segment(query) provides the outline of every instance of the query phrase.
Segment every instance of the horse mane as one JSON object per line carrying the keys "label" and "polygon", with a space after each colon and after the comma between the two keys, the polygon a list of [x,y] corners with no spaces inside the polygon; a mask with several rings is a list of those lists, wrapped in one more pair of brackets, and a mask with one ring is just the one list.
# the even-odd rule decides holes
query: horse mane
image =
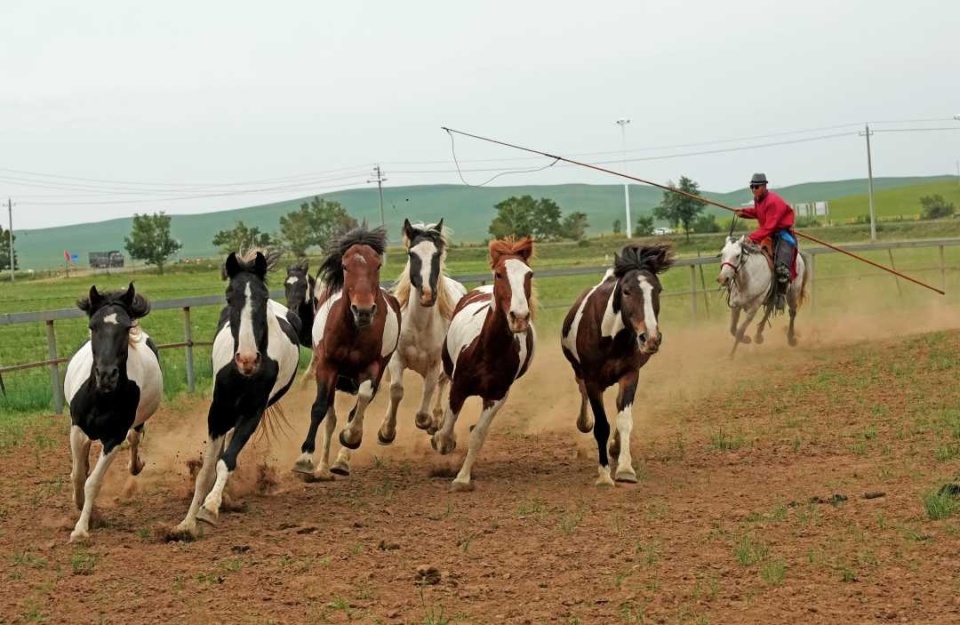
{"label": "horse mane", "polygon": [[489,257],[491,268],[494,268],[497,262],[501,256],[519,256],[528,264],[534,257],[534,244],[533,240],[530,236],[526,236],[520,239],[515,239],[513,235],[509,235],[501,239],[497,239],[489,241]]}
{"label": "horse mane", "polygon": [[[516,240],[512,234],[501,239],[497,239],[489,241],[489,257],[491,269],[494,269],[501,256],[519,256],[526,265],[535,257],[535,249],[533,240],[529,235]],[[536,284],[531,281],[531,292],[528,302],[531,320],[535,320],[538,307],[538,298]]]}
{"label": "horse mane", "polygon": [[[236,252],[236,259],[242,272],[254,273],[254,266],[257,254],[262,254],[266,259],[268,272],[275,268],[283,254],[282,250],[277,250],[264,247],[256,247],[246,250],[241,249]],[[228,276],[226,270],[226,260],[220,266],[221,280],[227,280]]]}
{"label": "horse mane", "polygon": [[658,274],[664,272],[672,266],[676,259],[671,246],[667,244],[648,246],[643,246],[635,244],[626,245],[615,257],[614,268],[614,275],[621,280],[628,272],[633,270],[648,271],[653,274]]}
{"label": "horse mane", "polygon": [[127,289],[98,292],[93,286],[90,292],[96,292],[99,297],[94,303],[89,295],[79,298],[75,305],[90,317],[103,307],[109,305],[114,305],[122,307],[134,322],[148,315],[151,309],[151,304],[145,297],[135,292],[129,305],[124,298],[133,287],[132,282]]}
{"label": "horse mane", "polygon": [[[415,237],[409,237],[405,228],[402,239],[405,249],[410,248],[414,240],[421,237],[430,240],[440,251],[440,277],[438,281],[437,305],[442,317],[446,319],[451,319],[455,308],[448,291],[443,282],[443,278],[447,275],[445,269],[446,252],[449,242],[450,229],[444,225],[438,230],[435,223],[426,224],[420,222],[409,225],[415,233]],[[392,288],[391,292],[398,301],[402,310],[407,306],[412,286],[409,277],[409,270],[410,262],[408,257],[407,262]]]}
{"label": "horse mane", "polygon": [[381,227],[369,229],[365,223],[342,232],[330,240],[326,247],[325,256],[321,263],[316,277],[317,281],[323,284],[324,293],[328,295],[342,289],[344,282],[342,259],[347,250],[354,245],[365,245],[371,247],[381,258],[385,253],[387,242],[387,233],[385,228]]}

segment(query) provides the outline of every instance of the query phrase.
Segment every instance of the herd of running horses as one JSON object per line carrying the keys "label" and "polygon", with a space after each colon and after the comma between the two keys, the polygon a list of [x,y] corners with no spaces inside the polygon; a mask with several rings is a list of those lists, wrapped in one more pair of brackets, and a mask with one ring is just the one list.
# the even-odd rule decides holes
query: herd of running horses
{"label": "herd of running horses", "polygon": [[[330,242],[315,278],[304,263],[287,267],[286,305],[271,299],[265,279],[279,258],[261,250],[229,254],[221,268],[227,294],[211,351],[215,382],[207,419],[208,438],[191,505],[176,532],[196,537],[198,521],[216,525],[226,483],[237,467],[237,457],[255,431],[278,411],[277,403],[296,380],[301,345],[312,352],[308,373],[317,385],[308,428],[293,470],[308,480],[329,480],[350,473],[350,453],[362,444],[364,415],[385,374],[389,372],[389,406],[376,436],[382,445],[395,441],[398,406],[404,394],[403,373],[409,368],[424,378],[422,397],[415,418],[416,427],[429,433],[434,450],[447,455],[458,446],[454,428],[467,397],[480,396],[483,410],[470,432],[467,455],[451,489],[472,491],[471,472],[494,417],[504,404],[514,383],[529,370],[535,349],[533,269],[534,242],[528,237],[493,240],[488,244],[492,283],[470,290],[444,273],[448,242],[443,223],[414,225],[405,219],[401,236],[409,259],[392,289],[382,289],[380,274],[388,240],[384,228],[355,227]],[[597,485],[637,481],[630,450],[632,408],[641,367],[660,349],[660,276],[675,260],[669,245],[626,244],[598,283],[580,294],[563,320],[560,348],[572,368],[582,399],[576,423],[582,433],[593,431],[599,451]],[[94,286],[78,305],[89,317],[90,339],[71,357],[63,386],[70,407],[73,499],[80,513],[70,540],[87,538],[93,505],[107,470],[124,441],[129,442],[129,472],[135,476],[144,469],[138,448],[144,425],[160,404],[164,387],[157,348],[141,324],[151,305],[131,284],[125,291],[101,292]],[[772,272],[741,239],[730,238],[722,251],[720,283],[730,290],[731,306],[747,311],[748,321],[731,327],[736,342],[746,341],[744,329],[769,292]],[[357,400],[338,435],[341,451],[330,465],[330,444],[338,421],[334,400],[337,390],[355,395]],[[603,404],[604,390],[618,383],[614,437]],[[102,443],[102,450],[91,472],[88,453],[93,440]],[[790,301],[791,343],[796,305],[802,298],[799,292]],[[320,452],[316,458],[316,437],[322,425]]]}

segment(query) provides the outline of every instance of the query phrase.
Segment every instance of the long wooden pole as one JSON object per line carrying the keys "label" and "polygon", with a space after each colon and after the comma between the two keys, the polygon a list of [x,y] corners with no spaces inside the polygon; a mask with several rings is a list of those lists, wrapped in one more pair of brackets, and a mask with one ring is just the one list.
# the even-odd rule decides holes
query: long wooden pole
{"label": "long wooden pole", "polygon": [[[444,131],[520,150],[617,176],[683,195],[699,201],[719,207],[735,213],[738,209],[710,199],[683,191],[679,189],[599,166],[502,141],[465,132],[446,127],[441,127]],[[842,248],[800,231],[795,231],[796,235],[803,238],[848,256],[926,288],[944,296],[945,291],[941,290],[912,277],[868,259],[855,253]]]}

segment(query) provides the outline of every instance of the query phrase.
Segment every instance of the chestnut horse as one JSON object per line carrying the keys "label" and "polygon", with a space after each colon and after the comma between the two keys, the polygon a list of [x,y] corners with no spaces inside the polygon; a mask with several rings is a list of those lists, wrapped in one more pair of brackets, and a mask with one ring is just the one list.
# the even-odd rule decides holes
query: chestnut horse
{"label": "chestnut horse", "polygon": [[[606,273],[600,283],[582,293],[567,314],[562,327],[561,345],[564,355],[572,366],[581,395],[581,404],[577,422],[578,429],[585,433],[593,429],[599,452],[599,473],[596,485],[612,485],[607,448],[610,430],[603,404],[603,393],[610,385],[619,384],[617,403],[617,427],[610,449],[610,456],[617,459],[616,481],[637,482],[630,451],[630,436],[633,424],[632,407],[638,383],[639,371],[659,349],[662,336],[659,329],[659,302],[661,285],[657,275],[670,267],[673,261],[669,246],[644,247],[637,245],[627,245],[616,255],[614,267]],[[596,422],[591,424],[587,411],[589,400]]]}
{"label": "chestnut horse", "polygon": [[533,357],[535,342],[535,330],[531,320],[534,307],[532,287],[533,272],[528,264],[534,250],[532,238],[525,237],[516,242],[512,238],[490,241],[489,258],[494,277],[493,286],[481,286],[467,293],[457,305],[444,343],[442,354],[444,370],[451,382],[447,407],[438,430],[431,439],[432,446],[442,454],[448,454],[456,448],[454,427],[466,399],[471,396],[480,396],[483,407],[478,422],[471,430],[468,454],[451,487],[455,491],[472,491],[471,469],[485,440],[490,423],[505,402],[513,383],[526,373]]}
{"label": "chestnut horse", "polygon": [[[311,412],[311,423],[293,470],[323,480],[333,479],[331,472],[349,475],[349,450],[358,449],[362,441],[364,413],[377,391],[387,365],[397,346],[400,326],[400,306],[396,299],[380,286],[380,273],[387,242],[386,231],[382,228],[370,230],[363,224],[332,240],[318,273],[318,303],[313,328],[313,369],[318,390]],[[333,468],[328,465],[331,438],[337,422],[334,403],[336,390],[357,394],[357,402],[339,436],[342,449]],[[325,418],[325,423],[320,464],[315,466],[313,459],[317,430]]]}

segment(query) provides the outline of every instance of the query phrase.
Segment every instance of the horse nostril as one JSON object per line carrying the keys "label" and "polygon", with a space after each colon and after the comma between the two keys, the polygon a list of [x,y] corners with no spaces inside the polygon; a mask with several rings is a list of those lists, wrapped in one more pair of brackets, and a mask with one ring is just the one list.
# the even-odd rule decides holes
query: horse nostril
{"label": "horse nostril", "polygon": [[377,305],[374,303],[370,308],[369,316],[374,316],[376,313],[377,309]]}
{"label": "horse nostril", "polygon": [[351,304],[351,310],[354,315],[359,315],[360,311],[359,307],[355,304]]}

